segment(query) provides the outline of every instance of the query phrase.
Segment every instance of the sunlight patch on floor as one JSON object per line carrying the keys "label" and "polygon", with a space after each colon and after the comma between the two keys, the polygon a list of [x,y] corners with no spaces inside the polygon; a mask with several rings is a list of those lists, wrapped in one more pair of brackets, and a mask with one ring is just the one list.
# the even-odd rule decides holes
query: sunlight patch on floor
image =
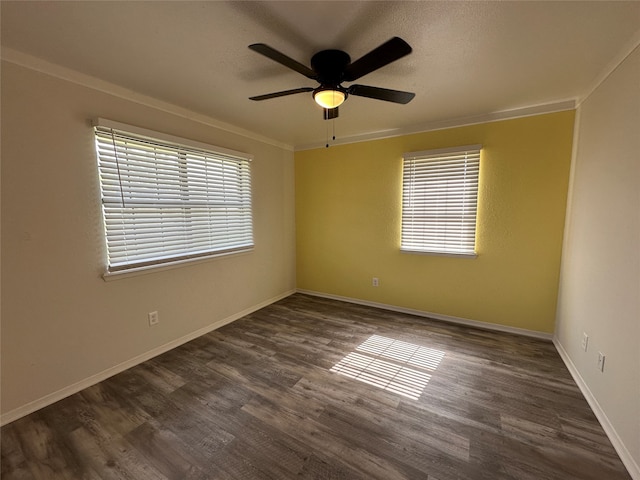
{"label": "sunlight patch on floor", "polygon": [[444,356],[445,352],[378,335],[373,335],[361,344],[330,369],[331,372],[337,373],[415,400],[419,398],[431,378],[432,373],[438,366]]}

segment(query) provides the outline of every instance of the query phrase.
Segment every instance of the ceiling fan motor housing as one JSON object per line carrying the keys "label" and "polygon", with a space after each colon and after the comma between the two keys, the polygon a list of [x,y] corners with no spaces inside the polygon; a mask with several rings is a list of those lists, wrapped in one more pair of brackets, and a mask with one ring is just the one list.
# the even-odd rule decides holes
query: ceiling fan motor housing
{"label": "ceiling fan motor housing", "polygon": [[350,56],[346,52],[339,50],[324,50],[315,54],[311,59],[311,66],[313,70],[317,75],[317,80],[323,87],[337,87],[343,81],[345,69],[351,62]]}

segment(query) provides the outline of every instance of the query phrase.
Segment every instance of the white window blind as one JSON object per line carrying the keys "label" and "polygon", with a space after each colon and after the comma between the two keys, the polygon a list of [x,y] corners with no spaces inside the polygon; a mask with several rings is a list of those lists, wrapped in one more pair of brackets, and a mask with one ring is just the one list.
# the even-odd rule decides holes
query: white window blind
{"label": "white window blind", "polygon": [[95,125],[95,135],[108,257],[108,273],[207,256],[246,250],[253,247],[250,157],[214,147],[209,150],[206,145],[100,119]]}
{"label": "white window blind", "polygon": [[403,156],[402,236],[401,251],[422,252],[458,255],[475,255],[475,240],[479,169],[481,145],[475,145],[447,149],[408,153]]}

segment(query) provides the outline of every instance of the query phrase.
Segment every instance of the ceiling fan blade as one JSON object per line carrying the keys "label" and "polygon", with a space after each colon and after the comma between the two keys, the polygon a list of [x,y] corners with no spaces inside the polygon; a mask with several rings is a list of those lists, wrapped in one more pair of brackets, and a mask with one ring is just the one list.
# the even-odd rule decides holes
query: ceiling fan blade
{"label": "ceiling fan blade", "polygon": [[316,79],[317,75],[313,70],[263,43],[258,43],[249,45],[249,48],[256,52],[261,54],[280,64],[293,70],[311,79]]}
{"label": "ceiling fan blade", "polygon": [[351,95],[364,97],[396,103],[403,104],[407,104],[415,97],[415,93],[382,88],[356,84],[350,86],[347,92]]}
{"label": "ceiling fan blade", "polygon": [[300,88],[283,91],[267,94],[255,96],[248,98],[251,100],[258,101],[270,99],[284,96],[313,91],[315,88],[307,87]]}
{"label": "ceiling fan blade", "polygon": [[399,37],[394,37],[389,40],[346,67],[344,77],[344,81],[353,81],[369,73],[395,61],[402,57],[411,53],[412,49],[409,44]]}

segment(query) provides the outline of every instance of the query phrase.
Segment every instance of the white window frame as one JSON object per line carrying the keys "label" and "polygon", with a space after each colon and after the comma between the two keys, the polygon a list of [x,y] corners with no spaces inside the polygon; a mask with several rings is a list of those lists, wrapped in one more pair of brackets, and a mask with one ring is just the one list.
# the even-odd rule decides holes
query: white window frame
{"label": "white window frame", "polygon": [[476,231],[481,145],[469,145],[460,147],[404,153],[403,158],[402,218],[401,251],[405,252],[468,257],[476,258]]}
{"label": "white window frame", "polygon": [[93,121],[100,186],[107,257],[107,266],[104,278],[117,275],[145,272],[218,256],[251,251],[254,247],[251,190],[251,155],[109,120],[98,118]]}

